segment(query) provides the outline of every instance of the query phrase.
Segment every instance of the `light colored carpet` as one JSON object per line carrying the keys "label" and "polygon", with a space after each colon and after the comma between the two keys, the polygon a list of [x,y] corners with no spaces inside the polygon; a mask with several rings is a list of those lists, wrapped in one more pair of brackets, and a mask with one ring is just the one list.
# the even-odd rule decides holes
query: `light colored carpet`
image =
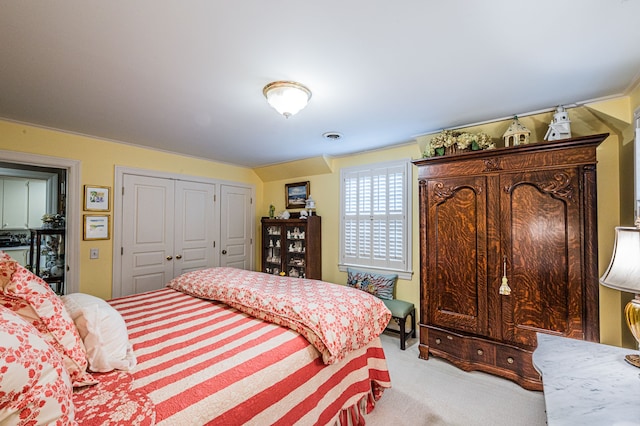
{"label": "light colored carpet", "polygon": [[392,388],[385,391],[372,413],[366,416],[366,426],[417,426],[421,425],[498,426],[542,426],[546,424],[545,406],[542,392],[527,391],[510,381],[480,372],[464,372],[443,360],[431,356],[427,361],[418,358],[418,339],[409,340],[405,351],[400,350],[398,336],[384,333],[381,337],[391,378]]}

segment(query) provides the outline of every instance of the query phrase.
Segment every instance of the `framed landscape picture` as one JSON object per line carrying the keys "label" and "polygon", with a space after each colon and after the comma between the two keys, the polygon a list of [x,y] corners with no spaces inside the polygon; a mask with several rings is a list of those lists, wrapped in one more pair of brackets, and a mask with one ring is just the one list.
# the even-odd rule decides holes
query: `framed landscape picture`
{"label": "framed landscape picture", "polygon": [[305,208],[306,201],[309,197],[310,191],[310,182],[309,181],[305,182],[301,182],[297,183],[285,184],[285,191],[286,209],[301,209]]}

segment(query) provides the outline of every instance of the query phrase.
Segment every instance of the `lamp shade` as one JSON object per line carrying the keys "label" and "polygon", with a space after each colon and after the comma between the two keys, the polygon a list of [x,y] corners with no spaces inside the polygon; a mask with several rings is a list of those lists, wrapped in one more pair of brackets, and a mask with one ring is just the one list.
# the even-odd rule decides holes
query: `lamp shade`
{"label": "lamp shade", "polygon": [[278,81],[267,84],[263,89],[263,93],[266,98],[268,103],[281,114],[287,118],[294,115],[306,106],[311,97],[311,91],[307,88],[299,83],[288,81]]}
{"label": "lamp shade", "polygon": [[632,227],[615,227],[615,241],[612,258],[609,267],[600,279],[600,283],[604,286],[623,291],[634,293],[640,293],[640,229]]}

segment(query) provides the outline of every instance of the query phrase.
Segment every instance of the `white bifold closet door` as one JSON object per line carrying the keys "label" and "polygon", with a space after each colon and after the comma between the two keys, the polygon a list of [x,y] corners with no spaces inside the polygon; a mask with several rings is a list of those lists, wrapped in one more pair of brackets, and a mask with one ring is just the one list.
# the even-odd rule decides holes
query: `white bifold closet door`
{"label": "white bifold closet door", "polygon": [[212,184],[126,174],[124,179],[122,241],[121,296],[163,288],[171,279],[187,271],[216,266],[215,249],[215,228],[219,223],[215,206],[216,185]]}

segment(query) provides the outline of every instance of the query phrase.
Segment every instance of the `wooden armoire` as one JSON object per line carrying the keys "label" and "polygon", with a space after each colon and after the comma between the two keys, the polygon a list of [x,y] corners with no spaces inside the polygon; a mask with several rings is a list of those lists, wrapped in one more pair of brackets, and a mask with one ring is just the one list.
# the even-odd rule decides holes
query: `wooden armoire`
{"label": "wooden armoire", "polygon": [[[609,134],[590,136],[414,160],[419,170],[421,288],[420,301],[420,357],[428,360],[429,354],[443,358],[465,370],[479,370],[513,380],[526,389],[541,390],[541,378],[532,365],[531,356],[537,345],[536,333],[541,332],[594,341],[599,341],[596,181],[596,148]],[[511,294],[501,294],[500,289],[504,276]]]}

